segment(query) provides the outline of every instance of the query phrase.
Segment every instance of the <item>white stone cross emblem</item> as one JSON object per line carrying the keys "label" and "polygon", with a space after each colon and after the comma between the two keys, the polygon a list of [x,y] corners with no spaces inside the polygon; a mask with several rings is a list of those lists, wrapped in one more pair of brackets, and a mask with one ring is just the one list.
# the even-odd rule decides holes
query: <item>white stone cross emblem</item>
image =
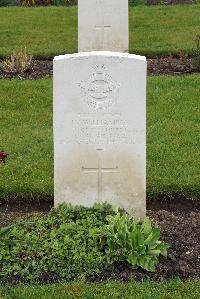
{"label": "white stone cross emblem", "polygon": [[99,5],[100,11],[101,20],[101,24],[97,26],[95,26],[95,30],[97,30],[101,31],[101,45],[104,46],[105,38],[105,31],[110,29],[113,27],[110,25],[106,24],[105,19],[105,15],[103,9],[104,11],[103,6],[104,5],[103,1],[100,1]]}
{"label": "white stone cross emblem", "polygon": [[113,168],[108,168],[102,167],[102,159],[100,153],[103,149],[97,149],[98,153],[98,168],[92,168],[82,167],[83,172],[88,173],[98,173],[98,202],[102,202],[102,174],[105,173],[116,173],[118,170],[118,166],[117,166]]}
{"label": "white stone cross emblem", "polygon": [[128,52],[128,0],[78,0],[78,46],[79,52],[102,51]]}
{"label": "white stone cross emblem", "polygon": [[102,25],[96,26],[95,27],[96,30],[101,30],[101,42],[102,46],[104,46],[105,38],[105,30],[111,29],[113,27],[109,25],[105,25],[104,16],[103,19]]}

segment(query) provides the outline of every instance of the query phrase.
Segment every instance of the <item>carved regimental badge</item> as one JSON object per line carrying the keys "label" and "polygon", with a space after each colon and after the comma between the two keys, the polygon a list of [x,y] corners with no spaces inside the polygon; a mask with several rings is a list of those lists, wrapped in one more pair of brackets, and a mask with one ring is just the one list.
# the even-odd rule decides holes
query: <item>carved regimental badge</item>
{"label": "carved regimental badge", "polygon": [[92,108],[96,110],[104,110],[111,106],[115,101],[115,93],[119,86],[112,78],[109,74],[108,75],[107,68],[103,65],[97,65],[95,68],[94,72],[89,78],[86,82],[82,82],[78,84],[81,88],[81,91],[83,95],[84,101]]}

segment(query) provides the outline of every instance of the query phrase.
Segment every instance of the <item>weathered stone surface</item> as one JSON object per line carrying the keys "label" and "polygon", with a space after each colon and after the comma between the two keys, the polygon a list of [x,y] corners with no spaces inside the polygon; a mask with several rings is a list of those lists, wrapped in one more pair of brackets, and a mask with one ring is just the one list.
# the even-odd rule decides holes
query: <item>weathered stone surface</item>
{"label": "weathered stone surface", "polygon": [[128,52],[128,0],[78,0],[78,42],[79,52],[86,51],[109,51]]}
{"label": "weathered stone surface", "polygon": [[89,52],[55,57],[54,62],[54,164],[55,204],[66,202],[76,205],[90,206],[97,202],[107,202],[123,208],[138,218],[143,218],[145,214],[146,198],[145,194],[146,170],[146,63],[145,57],[111,52]]}

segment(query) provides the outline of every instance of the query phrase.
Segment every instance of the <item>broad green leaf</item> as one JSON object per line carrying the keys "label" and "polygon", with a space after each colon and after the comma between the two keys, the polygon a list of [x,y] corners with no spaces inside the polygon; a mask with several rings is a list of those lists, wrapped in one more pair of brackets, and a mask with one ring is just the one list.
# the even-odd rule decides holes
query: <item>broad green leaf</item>
{"label": "broad green leaf", "polygon": [[130,253],[127,259],[128,263],[132,265],[133,266],[135,266],[137,262],[137,257],[131,253],[131,255]]}
{"label": "broad green leaf", "polygon": [[152,228],[151,221],[149,217],[145,217],[144,221],[141,227],[141,229],[145,236],[149,235],[152,230]]}
{"label": "broad green leaf", "polygon": [[9,231],[10,233],[10,231],[13,227],[14,226],[10,226],[2,228],[0,230],[0,238],[4,237]]}
{"label": "broad green leaf", "polygon": [[144,244],[150,246],[154,244],[159,240],[160,236],[160,229],[158,228],[153,228],[151,233],[150,234],[144,242]]}
{"label": "broad green leaf", "polygon": [[155,250],[157,249],[152,249],[154,250],[150,250],[149,249],[148,254],[157,256],[161,254],[161,250],[159,249]]}

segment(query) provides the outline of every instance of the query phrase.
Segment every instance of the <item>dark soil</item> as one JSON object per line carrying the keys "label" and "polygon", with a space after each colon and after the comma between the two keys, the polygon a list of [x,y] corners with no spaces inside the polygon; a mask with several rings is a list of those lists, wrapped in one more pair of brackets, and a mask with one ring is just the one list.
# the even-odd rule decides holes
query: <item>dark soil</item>
{"label": "dark soil", "polygon": [[161,257],[160,262],[155,273],[151,273],[144,270],[133,270],[128,267],[128,265],[122,264],[115,265],[115,270],[111,272],[107,271],[98,276],[98,280],[103,280],[106,278],[115,279],[124,281],[132,279],[140,281],[146,279],[159,280],[159,281],[176,277],[184,279],[193,278],[200,279],[200,210],[187,210],[184,208],[179,210],[175,209],[174,211],[170,209],[154,207],[152,205],[152,209],[149,209],[147,214],[156,220],[161,230],[162,239],[170,244],[169,256],[166,258]]}
{"label": "dark soil", "polygon": [[[199,72],[199,69],[192,63],[192,59],[184,56],[180,58],[175,58],[168,56],[169,57],[159,58],[147,59],[148,65],[148,75],[172,74],[176,75],[179,74],[185,74],[190,73]],[[4,71],[0,65],[0,79],[10,79],[14,78],[23,79],[34,79],[47,78],[52,77],[53,73],[53,64],[52,60],[33,60],[30,67],[25,71],[20,73],[15,71]],[[2,60],[0,64],[1,65]]]}
{"label": "dark soil", "polygon": [[[168,258],[161,257],[160,262],[155,273],[151,273],[144,270],[132,270],[126,263],[119,263],[114,266],[114,270],[104,272],[91,279],[93,281],[104,281],[110,279],[114,280],[127,281],[132,279],[140,281],[146,279],[157,280],[161,281],[167,279],[177,277],[184,279],[192,278],[199,279],[200,277],[200,201],[175,200],[173,201],[148,201],[147,206],[147,214],[156,220],[161,230],[161,236],[163,240],[169,243],[171,247],[170,249]],[[32,205],[30,201],[28,210],[28,204],[25,206],[18,206],[12,205],[12,207],[6,206],[1,206],[1,210],[0,214],[1,220],[1,225],[7,225],[23,217],[28,217],[39,212],[45,212],[49,210],[50,206],[47,202],[42,205]],[[44,273],[40,279],[40,282],[45,283],[60,281],[58,276],[54,273]],[[3,282],[14,283],[18,283],[21,279],[18,277],[13,277]]]}
{"label": "dark soil", "polygon": [[177,5],[186,4],[193,4],[196,2],[192,0],[146,0],[146,5],[174,5],[179,4]]}
{"label": "dark soil", "polygon": [[196,64],[194,63],[192,58],[185,58],[184,56],[180,58],[174,58],[170,56],[166,57],[164,57],[151,59],[147,59],[148,67],[148,75],[155,75],[168,74],[172,75],[185,74],[195,73],[200,71],[200,70]]}
{"label": "dark soil", "polygon": [[11,71],[6,71],[2,69],[1,65],[2,61],[0,61],[0,79],[11,79],[15,78],[20,79],[34,79],[47,78],[52,77],[53,73],[53,61],[51,60],[33,60],[30,66],[27,70],[23,72]]}
{"label": "dark soil", "polygon": [[178,277],[182,279],[194,278],[199,279],[200,277],[200,202],[184,201],[179,200],[175,201],[162,202],[154,201],[148,202],[147,207],[147,214],[156,220],[161,230],[161,238],[170,244],[169,254],[168,258],[161,257],[160,262],[155,273],[151,273],[141,269],[137,270],[132,270],[128,265],[120,263],[115,265],[114,271],[106,271],[100,274],[96,279],[98,281],[102,281],[106,279],[115,279],[125,281],[132,279],[139,281],[146,279],[156,280],[161,281],[167,279]]}

